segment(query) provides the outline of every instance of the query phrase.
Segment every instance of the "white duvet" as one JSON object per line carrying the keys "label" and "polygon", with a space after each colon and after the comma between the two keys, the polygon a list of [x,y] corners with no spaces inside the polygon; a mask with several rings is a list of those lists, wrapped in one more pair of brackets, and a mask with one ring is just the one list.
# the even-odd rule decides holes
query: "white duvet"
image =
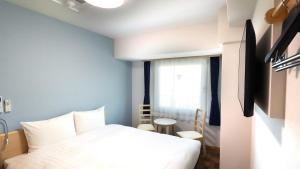
{"label": "white duvet", "polygon": [[38,150],[31,153],[22,155],[6,160],[5,163],[7,169],[193,169],[198,159],[200,151],[200,142],[157,133],[144,131],[129,127],[118,125],[109,125],[84,134],[77,136],[74,138]]}

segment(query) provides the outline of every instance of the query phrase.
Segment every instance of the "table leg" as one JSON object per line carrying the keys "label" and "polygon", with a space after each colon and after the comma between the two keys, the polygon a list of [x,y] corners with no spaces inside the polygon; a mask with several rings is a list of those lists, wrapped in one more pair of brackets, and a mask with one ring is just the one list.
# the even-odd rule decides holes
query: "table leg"
{"label": "table leg", "polygon": [[172,125],[172,135],[175,135],[175,125]]}
{"label": "table leg", "polygon": [[170,135],[170,126],[166,126],[166,134]]}

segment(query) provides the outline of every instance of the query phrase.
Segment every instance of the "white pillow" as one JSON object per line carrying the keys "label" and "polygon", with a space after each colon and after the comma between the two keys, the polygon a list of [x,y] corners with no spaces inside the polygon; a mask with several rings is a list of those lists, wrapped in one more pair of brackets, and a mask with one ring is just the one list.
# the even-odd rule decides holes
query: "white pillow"
{"label": "white pillow", "polygon": [[69,113],[58,117],[47,120],[31,122],[21,122],[22,127],[23,127],[28,144],[29,149],[29,153],[37,150],[45,146],[54,144],[66,139],[76,136],[76,132],[75,130],[73,113]]}
{"label": "white pillow", "polygon": [[74,117],[76,132],[77,134],[81,134],[85,132],[90,131],[96,128],[105,126],[105,110],[104,112],[105,107],[104,106],[100,108],[95,110],[87,111],[80,111],[82,112],[76,111],[74,113]]}

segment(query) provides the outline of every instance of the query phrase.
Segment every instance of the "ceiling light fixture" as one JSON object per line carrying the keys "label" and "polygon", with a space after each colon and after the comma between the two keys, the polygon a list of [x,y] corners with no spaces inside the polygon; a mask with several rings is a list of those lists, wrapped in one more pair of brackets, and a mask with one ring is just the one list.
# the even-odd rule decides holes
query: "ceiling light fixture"
{"label": "ceiling light fixture", "polygon": [[76,12],[79,12],[79,8],[78,10],[77,5],[73,0],[68,0],[67,3],[68,8]]}
{"label": "ceiling light fixture", "polygon": [[102,8],[117,8],[123,5],[124,1],[125,0],[84,0],[88,3],[94,6]]}
{"label": "ceiling light fixture", "polygon": [[63,4],[61,0],[51,0],[54,2],[61,5]]}

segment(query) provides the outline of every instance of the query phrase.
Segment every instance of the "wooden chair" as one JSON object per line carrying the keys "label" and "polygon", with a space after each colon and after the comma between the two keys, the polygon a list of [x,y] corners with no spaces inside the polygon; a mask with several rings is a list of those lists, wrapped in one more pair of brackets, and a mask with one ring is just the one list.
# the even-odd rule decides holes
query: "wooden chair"
{"label": "wooden chair", "polygon": [[139,105],[139,124],[137,128],[142,130],[151,131],[155,131],[155,127],[153,125],[152,113],[151,109],[151,105]]}
{"label": "wooden chair", "polygon": [[[191,139],[195,140],[199,140],[201,142],[203,150],[204,156],[206,153],[206,149],[204,133],[205,129],[206,119],[206,112],[202,111],[199,109],[197,109],[195,113],[194,130],[195,131],[185,131],[177,132],[177,134],[179,137]],[[202,112],[201,124],[199,126],[198,121],[199,112]]]}

